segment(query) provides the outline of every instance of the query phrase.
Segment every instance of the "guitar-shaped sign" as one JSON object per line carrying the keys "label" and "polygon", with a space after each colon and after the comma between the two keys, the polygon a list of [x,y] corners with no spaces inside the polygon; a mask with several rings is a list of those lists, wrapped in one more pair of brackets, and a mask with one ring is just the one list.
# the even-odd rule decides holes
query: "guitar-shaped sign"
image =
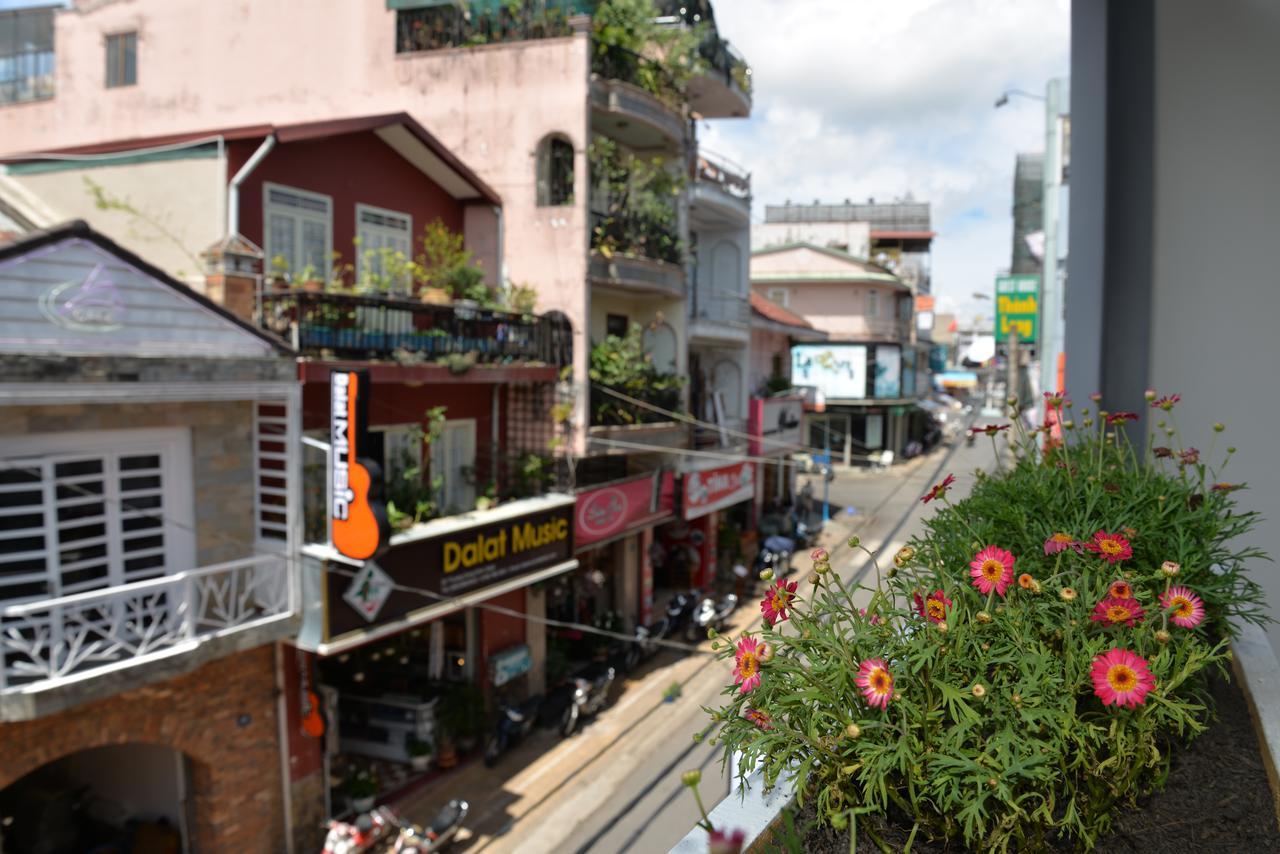
{"label": "guitar-shaped sign", "polygon": [[366,429],[368,373],[353,371],[333,371],[331,377],[331,535],[334,547],[342,554],[353,559],[364,560],[373,556],[386,537],[389,527],[385,506],[379,499],[381,492],[381,472],[376,464],[358,458],[359,443]]}

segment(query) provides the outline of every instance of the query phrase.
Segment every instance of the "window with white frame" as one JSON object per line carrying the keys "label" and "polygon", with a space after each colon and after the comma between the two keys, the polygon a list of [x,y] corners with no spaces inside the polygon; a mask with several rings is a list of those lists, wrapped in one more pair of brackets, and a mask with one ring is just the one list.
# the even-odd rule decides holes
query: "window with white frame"
{"label": "window with white frame", "polygon": [[443,515],[474,509],[476,500],[475,472],[476,462],[476,419],[446,420],[440,437],[431,444],[431,464],[433,480],[438,475],[441,479],[439,506]]}
{"label": "window with white frame", "polygon": [[276,268],[282,265],[296,283],[308,278],[325,279],[328,275],[332,250],[332,200],[328,196],[266,182],[264,186],[264,203],[263,208],[265,255],[269,267]]}
{"label": "window with white frame", "polygon": [[866,301],[866,313],[868,317],[873,318],[878,317],[879,301],[879,293],[874,290],[868,290]]}
{"label": "window with white frame", "polygon": [[195,565],[189,434],[181,428],[37,436],[6,442],[5,456],[0,459],[0,602],[12,603],[48,598],[139,581],[191,568]]}
{"label": "window with white frame", "polygon": [[767,298],[771,301],[781,306],[785,307],[789,307],[789,289],[785,288],[769,288],[767,294]]}
{"label": "window with white frame", "polygon": [[[406,214],[358,203],[356,207],[356,231],[359,242],[359,250],[357,254],[357,273],[360,281],[365,282],[383,277],[389,273],[388,264],[395,264],[394,255],[399,252],[403,263],[412,259],[412,217]],[[407,292],[411,284],[406,271],[400,270],[396,275],[396,286]]]}

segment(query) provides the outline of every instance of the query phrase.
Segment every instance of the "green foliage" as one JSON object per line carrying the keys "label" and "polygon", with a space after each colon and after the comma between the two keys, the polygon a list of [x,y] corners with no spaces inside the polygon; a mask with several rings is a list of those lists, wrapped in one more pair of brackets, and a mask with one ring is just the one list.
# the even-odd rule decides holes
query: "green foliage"
{"label": "green foliage", "polygon": [[[1092,849],[1119,812],[1164,783],[1173,752],[1203,731],[1212,715],[1205,681],[1214,670],[1225,673],[1231,620],[1264,621],[1262,590],[1245,572],[1246,564],[1265,555],[1233,543],[1259,521],[1256,513],[1239,511],[1230,488],[1213,488],[1221,469],[1169,455],[1139,457],[1120,429],[1086,426],[1067,428],[1065,446],[1051,439],[1042,453],[1033,436],[998,440],[998,465],[1013,451],[1009,468],[980,478],[969,498],[942,508],[883,572],[877,560],[875,586],[847,589],[817,562],[816,586],[805,586],[786,620],[757,634],[775,652],[754,691],[725,688],[726,704],[715,713],[727,761],[741,750],[737,773],[745,777],[760,761],[768,785],[794,773],[802,801],[813,800],[820,820],[872,836],[877,821],[898,820],[927,838],[960,841],[973,850],[1035,851],[1066,843]],[[1103,705],[1090,676],[1095,657],[1117,646],[1144,658],[1156,687],[1133,709]],[[970,560],[987,544],[1006,548],[1016,557],[1015,575],[1028,574],[1026,587],[1015,581],[1002,596],[980,594],[970,579]],[[1127,580],[1147,617],[1134,627],[1105,627],[1090,616],[1116,580]],[[1045,540],[1060,531],[1079,541],[1124,529],[1134,555],[1114,565],[1087,549],[1045,554]],[[1196,628],[1177,627],[1158,602],[1171,583],[1189,587],[1205,601],[1206,619]],[[883,658],[893,676],[894,697],[884,710],[868,705],[855,681],[861,661]],[[941,624],[922,617],[912,601],[939,589],[951,600]],[[768,729],[744,717],[749,708],[770,715]],[[1165,560],[1182,565],[1172,580],[1161,569]],[[720,657],[734,658],[733,645],[717,642]]]}
{"label": "green foliage", "polygon": [[463,235],[453,231],[439,218],[424,227],[421,243],[421,251],[416,258],[412,271],[415,284],[419,287],[439,288],[446,291],[455,299],[473,300],[484,307],[497,307],[493,293],[485,283],[483,270],[475,263],[473,253],[465,248]]}
{"label": "green foliage", "polygon": [[676,202],[684,184],[683,177],[668,169],[660,159],[644,160],[624,151],[612,139],[597,135],[589,147],[588,156],[593,196],[599,219],[592,232],[592,247],[607,257],[617,254],[654,259],[679,264],[683,258],[683,245],[680,240]]}
{"label": "green foliage", "polygon": [[378,783],[375,775],[370,770],[360,770],[345,779],[344,788],[347,795],[352,798],[361,798],[377,796],[378,791]]}
{"label": "green foliage", "polygon": [[685,102],[688,81],[705,66],[697,54],[704,35],[704,28],[671,27],[655,23],[661,13],[651,0],[606,0],[598,5],[593,15],[593,71],[608,79],[619,79],[637,86],[671,106],[679,107]]}
{"label": "green foliage", "polygon": [[[173,230],[168,227],[160,216],[137,207],[126,197],[116,196],[88,176],[82,176],[86,190],[92,198],[95,206],[99,211],[120,213],[128,217],[131,229],[143,226],[171,243],[186,256],[192,265],[192,271],[200,271],[205,268],[200,259]],[[182,271],[177,271],[180,276]]]}
{"label": "green foliage", "polygon": [[765,381],[764,388],[765,393],[770,395],[788,391],[794,387],[792,380],[788,377],[780,375],[772,375]]}
{"label": "green foliage", "polygon": [[[386,472],[388,520],[394,528],[404,529],[437,516],[439,511],[438,497],[443,486],[443,477],[435,474],[427,481],[423,480],[422,452],[405,449],[400,459],[391,461],[390,470]],[[424,411],[423,418],[426,428],[414,424],[410,429],[410,448],[429,448],[442,434],[446,418],[447,406],[435,406]]]}
{"label": "green foliage", "polygon": [[[588,374],[592,383],[645,401],[669,410],[678,410],[680,406],[680,392],[686,379],[678,375],[659,372],[653,364],[650,356],[644,352],[641,327],[633,323],[626,337],[608,336],[591,350]],[[592,399],[592,424],[624,424],[668,419],[651,411],[637,407],[605,393],[597,392]]]}

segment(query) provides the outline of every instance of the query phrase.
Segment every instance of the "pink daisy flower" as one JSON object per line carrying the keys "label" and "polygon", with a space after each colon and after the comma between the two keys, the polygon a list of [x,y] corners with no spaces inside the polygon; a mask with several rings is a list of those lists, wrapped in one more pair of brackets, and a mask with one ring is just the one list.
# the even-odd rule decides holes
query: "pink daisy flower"
{"label": "pink daisy flower", "polygon": [[1123,625],[1133,627],[1145,619],[1145,611],[1137,601],[1131,598],[1118,598],[1110,597],[1099,602],[1095,607],[1091,620],[1113,627]]}
{"label": "pink daisy flower", "polygon": [[[882,618],[876,614],[872,614],[869,619],[870,625],[878,625],[883,622]],[[859,608],[859,616],[863,617],[867,617],[868,613],[866,608]]]}
{"label": "pink daisy flower", "polygon": [[740,854],[745,843],[745,831],[737,829],[730,833],[714,829],[709,832],[708,843],[708,854]]}
{"label": "pink daisy flower", "polygon": [[735,684],[740,684],[740,692],[744,694],[749,692],[759,685],[761,680],[760,669],[760,644],[755,638],[745,637],[738,641],[737,648],[735,666],[733,673]]}
{"label": "pink daisy flower", "polygon": [[934,623],[940,623],[945,619],[946,611],[952,604],[952,600],[946,597],[943,589],[938,589],[926,598],[922,597],[919,591],[913,593],[915,609],[920,616]]}
{"label": "pink daisy flower", "polygon": [[1118,599],[1129,599],[1133,598],[1133,590],[1131,585],[1126,580],[1116,580],[1111,583],[1108,588],[1108,597]]}
{"label": "pink daisy flower", "polygon": [[1103,559],[1113,564],[1132,557],[1132,549],[1129,541],[1119,534],[1111,534],[1099,529],[1093,536],[1093,540],[1084,544],[1085,548],[1100,555]]}
{"label": "pink daisy flower", "polygon": [[921,497],[921,501],[926,504],[935,499],[942,499],[955,481],[954,475],[948,474],[942,482],[933,486],[928,493]]}
{"label": "pink daisy flower", "polygon": [[758,709],[751,708],[746,710],[745,715],[746,719],[764,731],[769,731],[773,729],[772,721],[771,717],[768,713]]}
{"label": "pink daisy flower", "polygon": [[989,546],[978,552],[971,564],[972,583],[982,594],[989,595],[993,588],[1000,597],[1005,596],[1005,591],[1013,581],[1015,558],[1011,553],[996,546]]}
{"label": "pink daisy flower", "polygon": [[1051,555],[1059,553],[1071,547],[1080,553],[1082,545],[1068,534],[1061,532],[1057,532],[1044,541],[1044,555]]}
{"label": "pink daisy flower", "polygon": [[857,685],[861,688],[864,697],[870,706],[886,709],[889,701],[893,697],[894,679],[883,659],[867,659],[861,663],[858,675],[855,680]]}
{"label": "pink daisy flower", "polygon": [[1137,413],[1125,411],[1110,413],[1106,415],[1106,420],[1107,424],[1112,425],[1123,424],[1128,421],[1137,421],[1140,417]]}
{"label": "pink daisy flower", "polygon": [[1106,706],[1114,705],[1133,708],[1143,703],[1147,694],[1155,687],[1156,681],[1145,659],[1127,650],[1114,648],[1093,658],[1091,675],[1095,693]]}
{"label": "pink daisy flower", "polygon": [[1202,599],[1187,587],[1178,586],[1171,588],[1162,595],[1160,601],[1162,608],[1170,611],[1169,620],[1179,627],[1190,629],[1194,628],[1202,622],[1205,616],[1205,609]]}
{"label": "pink daisy flower", "polygon": [[1174,394],[1161,397],[1151,402],[1151,407],[1161,409],[1167,412],[1171,411],[1180,400],[1180,394]]}
{"label": "pink daisy flower", "polygon": [[791,605],[796,593],[798,582],[789,583],[782,579],[778,579],[773,587],[768,589],[761,603],[761,608],[765,621],[771,625],[788,619],[787,610]]}

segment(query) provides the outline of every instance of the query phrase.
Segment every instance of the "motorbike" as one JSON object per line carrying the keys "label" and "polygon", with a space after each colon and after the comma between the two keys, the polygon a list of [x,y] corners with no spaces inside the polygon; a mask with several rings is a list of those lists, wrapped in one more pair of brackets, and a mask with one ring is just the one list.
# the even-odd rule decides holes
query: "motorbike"
{"label": "motorbike", "polygon": [[755,563],[755,568],[757,575],[765,569],[771,569],[777,577],[783,577],[791,573],[792,569],[790,559],[797,547],[795,540],[781,535],[773,535],[765,538],[757,555]]}
{"label": "motorbike", "polygon": [[676,634],[686,625],[700,601],[700,594],[696,591],[678,593],[668,604],[666,617],[668,626],[667,630],[669,634]]}
{"label": "motorbike", "polygon": [[571,700],[562,716],[560,727],[563,736],[568,737],[575,731],[582,717],[594,715],[602,709],[607,702],[610,689],[616,677],[616,669],[606,663],[597,663],[588,665],[569,681],[573,691]]}
{"label": "motorbike", "polygon": [[685,630],[685,639],[691,643],[695,643],[707,636],[707,630],[713,628],[718,631],[722,630],[727,619],[737,607],[738,601],[737,594],[726,594],[719,602],[709,597],[703,599],[698,606]]}
{"label": "motorbike", "polygon": [[402,818],[389,807],[381,806],[357,816],[352,822],[330,821],[322,854],[361,854],[375,850],[383,850],[392,835],[396,836],[393,851],[399,854],[423,854],[439,850],[451,841],[461,827],[469,808],[467,801],[454,799],[445,805],[425,830]]}
{"label": "motorbike", "polygon": [[796,547],[803,550],[812,548],[816,543],[822,528],[821,522],[814,524],[809,523],[804,516],[796,508],[792,513],[793,533]]}
{"label": "motorbike", "polygon": [[657,653],[661,647],[658,642],[666,637],[669,630],[670,622],[669,618],[663,618],[647,626],[637,626],[635,630],[635,638],[631,643],[627,652],[626,663],[628,671],[633,670],[642,662]]}
{"label": "motorbike", "polygon": [[517,705],[502,704],[495,731],[486,744],[484,755],[485,766],[493,767],[504,752],[528,736],[536,724],[542,701],[541,696],[534,696]]}

